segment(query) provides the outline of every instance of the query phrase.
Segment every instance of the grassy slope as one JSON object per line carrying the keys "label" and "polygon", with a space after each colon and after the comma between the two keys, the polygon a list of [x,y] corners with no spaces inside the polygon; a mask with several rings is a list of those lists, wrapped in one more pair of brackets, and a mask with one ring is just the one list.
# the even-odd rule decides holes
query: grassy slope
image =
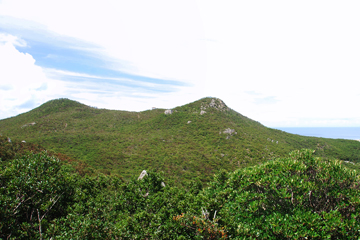
{"label": "grassy slope", "polygon": [[[53,100],[27,113],[11,118],[0,121],[0,133],[20,141],[25,140],[30,143],[38,143],[48,149],[65,154],[73,158],[81,160],[105,173],[115,173],[127,178],[139,174],[143,169],[159,171],[164,171],[166,177],[179,181],[188,180],[199,176],[201,180],[206,181],[219,169],[233,170],[237,168],[256,164],[285,155],[293,149],[308,148],[316,149],[318,155],[332,157],[355,162],[360,162],[360,143],[352,140],[339,140],[299,136],[268,128],[226,107],[219,99],[205,98],[200,100],[174,109],[174,113],[166,116],[163,109],[150,110],[142,112],[129,112],[92,108],[77,102],[66,99]],[[234,129],[237,133],[227,138],[228,134],[220,133],[228,128]],[[211,101],[215,102],[215,107],[209,107]],[[32,126],[23,126],[32,122],[37,122]],[[207,113],[200,114],[202,106]]]}
{"label": "grassy slope", "polygon": [[5,164],[13,159],[21,158],[23,155],[27,155],[30,153],[39,153],[45,150],[49,156],[53,156],[61,160],[62,162],[67,163],[67,167],[68,171],[76,172],[83,176],[87,174],[96,175],[98,172],[90,167],[85,163],[78,160],[70,157],[65,154],[52,151],[49,151],[38,144],[26,142],[22,142],[18,140],[11,140],[10,142],[8,136],[0,136],[0,165]]}

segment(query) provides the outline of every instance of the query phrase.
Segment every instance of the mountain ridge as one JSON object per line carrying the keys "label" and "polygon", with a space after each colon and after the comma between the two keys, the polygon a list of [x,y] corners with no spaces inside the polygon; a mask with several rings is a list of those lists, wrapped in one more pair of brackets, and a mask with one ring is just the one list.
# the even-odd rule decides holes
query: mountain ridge
{"label": "mountain ridge", "polygon": [[52,100],[28,112],[9,119],[0,120],[0,132],[12,138],[40,144],[44,147],[80,160],[97,170],[107,174],[118,174],[128,179],[144,170],[162,171],[177,182],[185,181],[198,177],[204,182],[209,181],[211,176],[221,169],[232,171],[238,168],[259,164],[278,157],[282,157],[292,150],[303,148],[310,148],[315,149],[318,156],[333,158],[355,162],[360,162],[360,143],[356,141],[307,137],[290,134],[279,130],[268,128],[257,122],[231,109],[221,100],[217,98],[203,98],[195,102],[172,108],[172,114],[165,114],[165,109],[156,109],[139,112],[99,109],[68,99],[62,99]]}

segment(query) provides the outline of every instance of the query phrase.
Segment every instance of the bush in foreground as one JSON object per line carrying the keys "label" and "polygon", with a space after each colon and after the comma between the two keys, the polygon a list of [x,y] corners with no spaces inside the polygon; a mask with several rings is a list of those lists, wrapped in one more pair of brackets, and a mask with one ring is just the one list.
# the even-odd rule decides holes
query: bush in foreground
{"label": "bush in foreground", "polygon": [[360,186],[359,175],[343,167],[340,161],[327,161],[314,157],[311,150],[293,151],[288,158],[271,161],[263,165],[238,170],[233,173],[221,173],[215,176],[215,180],[208,189],[204,191],[204,197],[207,201],[207,206],[213,213],[216,209],[220,218],[219,224],[226,226],[229,235],[234,239],[252,238],[257,239],[358,239],[360,235]]}
{"label": "bush in foreground", "polygon": [[100,175],[94,177],[83,177],[66,171],[66,167],[55,158],[47,156],[46,152],[28,155],[17,159],[4,162],[0,167],[0,239],[191,239],[358,239],[360,235],[360,182],[359,175],[343,167],[339,161],[331,161],[315,158],[310,150],[293,151],[288,158],[275,160],[259,166],[242,169],[229,173],[223,171],[216,175],[208,188],[201,190],[198,183],[189,184],[188,188],[178,188],[162,184],[163,178],[158,173],[150,173],[141,180],[135,179],[125,183],[120,177]]}
{"label": "bush in foreground", "polygon": [[72,195],[72,187],[67,183],[70,183],[62,169],[62,165],[58,159],[48,156],[45,152],[37,154],[32,154],[10,161],[0,167],[0,239],[23,239],[42,238],[42,234],[47,228],[52,220],[60,217],[66,215],[66,209]]}

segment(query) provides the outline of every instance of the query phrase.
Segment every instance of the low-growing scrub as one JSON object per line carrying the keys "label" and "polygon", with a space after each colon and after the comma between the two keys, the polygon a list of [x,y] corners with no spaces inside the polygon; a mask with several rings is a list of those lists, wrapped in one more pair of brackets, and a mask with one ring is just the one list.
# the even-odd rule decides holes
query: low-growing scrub
{"label": "low-growing scrub", "polygon": [[[105,174],[117,174],[127,180],[145,169],[154,172],[162,172],[167,181],[174,181],[177,186],[183,186],[187,182],[198,177],[204,186],[212,180],[213,175],[221,169],[228,171],[233,171],[237,169],[257,165],[281,157],[286,157],[288,153],[294,150],[304,148],[317,149],[315,155],[324,158],[335,158],[360,164],[360,142],[352,140],[332,139],[300,136],[265,127],[261,124],[227,107],[224,102],[216,98],[204,98],[197,101],[181,106],[173,108],[172,114],[165,114],[165,109],[157,109],[138,112],[134,112],[100,109],[93,108],[69,99],[59,99],[50,101],[30,111],[11,118],[0,120],[0,135],[11,137],[14,146],[17,141],[22,148],[26,148],[32,144],[38,144],[50,151],[64,154],[70,158],[81,161],[75,168],[81,175],[92,174],[99,171]],[[3,152],[0,139],[0,157],[11,157],[11,152]]]}
{"label": "low-growing scrub", "polygon": [[221,218],[220,224],[225,225],[233,238],[277,239],[357,239],[360,235],[360,201],[359,197],[360,179],[358,174],[354,171],[344,168],[338,160],[324,160],[313,156],[312,150],[293,151],[288,158],[271,161],[262,165],[238,170],[232,173],[222,173],[216,176],[210,187],[202,193],[208,201],[207,206],[212,212],[216,210]]}
{"label": "low-growing scrub", "polygon": [[0,239],[192,239],[358,239],[360,235],[360,179],[358,173],[344,167],[338,160],[325,160],[314,156],[312,150],[293,151],[287,158],[280,158],[258,166],[241,169],[232,172],[220,171],[205,189],[201,189],[201,184],[198,180],[187,183],[186,188],[179,188],[163,179],[162,174],[150,172],[141,179],[134,177],[126,182],[119,177],[100,174],[96,176],[81,176],[77,173],[69,172],[67,167],[57,159],[48,155],[44,152],[26,155],[3,163],[0,170]]}

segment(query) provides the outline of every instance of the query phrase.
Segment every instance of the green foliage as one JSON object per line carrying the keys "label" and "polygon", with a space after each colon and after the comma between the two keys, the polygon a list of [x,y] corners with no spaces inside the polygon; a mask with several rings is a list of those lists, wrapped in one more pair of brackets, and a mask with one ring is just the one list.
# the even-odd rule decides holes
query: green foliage
{"label": "green foliage", "polygon": [[360,162],[356,163],[349,161],[343,161],[342,164],[346,167],[353,170],[358,171],[356,172],[360,173]]}
{"label": "green foliage", "polygon": [[221,224],[226,226],[232,238],[281,239],[297,239],[301,238],[314,239],[323,239],[327,238],[336,239],[357,239],[360,235],[360,201],[359,196],[360,178],[355,171],[348,170],[341,165],[339,161],[331,160],[325,160],[313,156],[313,151],[309,150],[293,151],[288,158],[271,161],[260,166],[241,169],[227,175],[225,180],[223,174],[215,179],[204,193],[208,203],[207,207],[213,211],[217,209],[221,218]]}
{"label": "green foliage", "polygon": [[6,239],[10,237],[16,239],[41,238],[43,229],[47,228],[51,219],[58,218],[66,214],[66,205],[72,192],[66,178],[61,169],[61,165],[58,159],[50,157],[44,152],[37,154],[31,154],[18,159],[13,160],[2,166],[0,174],[0,205],[2,206],[0,210],[0,219],[2,219],[0,225],[0,237]]}
{"label": "green foliage", "polygon": [[[164,109],[159,109],[137,112],[117,111],[93,108],[71,100],[65,99],[52,100],[31,111],[12,118],[0,120],[0,132],[18,142],[25,140],[24,146],[31,144],[40,144],[50,151],[63,154],[72,159],[77,159],[80,163],[73,167],[83,175],[99,171],[105,174],[116,174],[128,180],[145,169],[156,172],[164,172],[164,176],[179,186],[184,186],[192,179],[198,178],[205,185],[219,169],[233,171],[239,168],[257,165],[279,157],[285,157],[287,153],[295,149],[308,148],[317,149],[315,155],[325,158],[335,158],[356,163],[360,163],[360,145],[359,141],[328,139],[299,136],[268,128],[228,108],[220,99],[212,98],[204,98],[195,102],[175,108],[171,115],[164,115]],[[222,132],[229,128],[237,132],[230,135]],[[207,113],[200,115],[202,108]]]}
{"label": "green foliage", "polygon": [[15,158],[15,157],[30,153],[31,152],[40,152],[44,150],[45,149],[36,144],[27,143],[27,144],[23,142],[11,140],[9,137],[5,136],[0,136],[0,160],[4,162]]}
{"label": "green foliage", "polygon": [[199,217],[192,214],[186,214],[182,213],[181,215],[173,216],[173,220],[179,223],[192,239],[227,239],[227,233],[225,228],[219,226],[216,219],[210,220],[206,212],[203,211],[203,214]]}
{"label": "green foliage", "polygon": [[[16,158],[20,158],[31,153],[39,153],[46,150],[44,148],[37,144],[22,142],[15,140],[8,140],[11,138],[4,136],[0,137],[0,165],[5,164],[10,160]],[[66,167],[67,167],[69,171],[76,172],[83,176],[87,174],[90,175],[96,174],[96,171],[90,167],[85,163],[74,159],[64,154],[51,151],[47,151],[47,154],[61,160],[62,161],[68,163]]]}
{"label": "green foliage", "polygon": [[144,239],[148,238],[155,239],[174,239],[182,235],[186,239],[194,235],[189,233],[180,225],[176,222],[172,220],[172,217],[189,209],[189,202],[195,202],[195,195],[186,192],[185,190],[167,186],[163,187],[160,183],[164,180],[157,173],[148,173],[148,175],[141,180],[134,179],[127,183],[123,183],[120,179],[112,176],[99,175],[98,177],[75,177],[73,184],[75,186],[74,204],[69,207],[68,216],[56,219],[48,229],[46,236],[58,239],[67,239],[71,238],[78,239]]}
{"label": "green foliage", "polygon": [[360,235],[360,176],[355,171],[346,169],[340,161],[323,159],[315,156],[312,150],[293,151],[289,157],[277,159],[260,165],[229,172],[222,170],[218,172],[207,188],[201,189],[202,184],[198,179],[188,182],[185,188],[179,188],[164,180],[162,174],[149,172],[141,179],[133,178],[127,182],[116,176],[100,174],[96,176],[82,176],[69,170],[68,166],[45,152],[27,155],[4,162],[0,170],[0,239],[228,239],[358,239]]}

